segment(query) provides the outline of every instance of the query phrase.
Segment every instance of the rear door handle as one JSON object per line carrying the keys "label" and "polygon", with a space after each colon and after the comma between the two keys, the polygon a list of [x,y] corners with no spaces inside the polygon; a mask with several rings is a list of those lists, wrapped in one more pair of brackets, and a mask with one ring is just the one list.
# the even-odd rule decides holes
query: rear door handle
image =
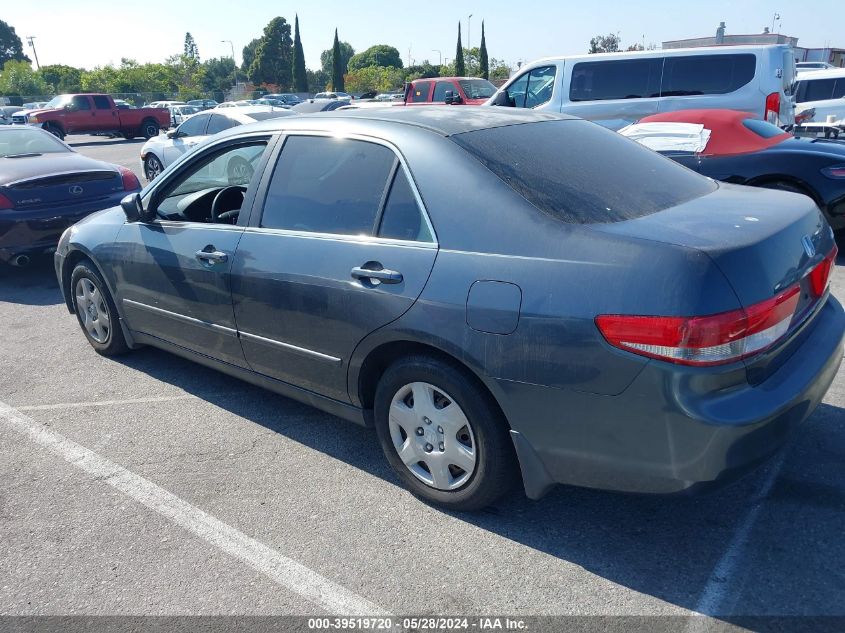
{"label": "rear door handle", "polygon": [[207,247],[203,250],[197,251],[195,255],[198,260],[205,261],[211,263],[222,263],[228,261],[228,256],[226,253],[215,250],[205,250],[208,249],[214,249],[214,247]]}
{"label": "rear door handle", "polygon": [[384,269],[372,269],[360,267],[356,267],[351,270],[351,276],[356,279],[364,279],[377,280],[382,283],[387,284],[400,284],[403,280],[403,276],[400,272]]}

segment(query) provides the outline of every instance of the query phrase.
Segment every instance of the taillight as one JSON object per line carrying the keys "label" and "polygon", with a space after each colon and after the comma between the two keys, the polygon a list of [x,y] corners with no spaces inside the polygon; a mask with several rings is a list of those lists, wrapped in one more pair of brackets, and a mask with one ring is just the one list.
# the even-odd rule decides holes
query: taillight
{"label": "taillight", "polygon": [[813,119],[815,115],[815,108],[811,108],[803,111],[795,115],[795,124],[798,125],[802,124]]}
{"label": "taillight", "polygon": [[0,210],[14,209],[15,205],[13,201],[1,193],[0,194]]}
{"label": "taillight", "polygon": [[770,93],[766,98],[765,105],[764,120],[765,120],[773,124],[777,124],[779,120],[780,106],[780,101],[781,97],[779,92]]}
{"label": "taillight", "polygon": [[799,302],[800,291],[798,284],[770,299],[746,308],[702,317],[680,317],[604,315],[596,317],[596,323],[604,338],[613,346],[641,355],[683,365],[708,366],[731,363],[769,348],[787,333]]}
{"label": "taillight", "polygon": [[845,165],[834,165],[836,166],[827,167],[821,170],[822,174],[827,177],[836,179],[845,178]]}
{"label": "taillight", "polygon": [[131,170],[120,165],[118,168],[121,174],[123,187],[125,191],[133,191],[141,188],[139,179],[137,177]]}
{"label": "taillight", "polygon": [[838,247],[834,245],[833,249],[824,260],[820,263],[810,272],[809,277],[810,285],[814,298],[818,298],[822,296],[826,290],[829,282],[830,276],[838,251]]}

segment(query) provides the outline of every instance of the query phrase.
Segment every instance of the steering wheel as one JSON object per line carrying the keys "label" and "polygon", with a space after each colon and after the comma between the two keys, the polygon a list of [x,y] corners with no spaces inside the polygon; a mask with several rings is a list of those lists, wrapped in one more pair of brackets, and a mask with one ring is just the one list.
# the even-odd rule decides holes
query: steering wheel
{"label": "steering wheel", "polygon": [[[238,185],[223,187],[215,196],[211,206],[211,221],[215,223],[236,218],[240,212],[240,207],[243,202],[246,187]],[[237,204],[236,208],[221,212],[220,210],[223,205],[229,203]]]}

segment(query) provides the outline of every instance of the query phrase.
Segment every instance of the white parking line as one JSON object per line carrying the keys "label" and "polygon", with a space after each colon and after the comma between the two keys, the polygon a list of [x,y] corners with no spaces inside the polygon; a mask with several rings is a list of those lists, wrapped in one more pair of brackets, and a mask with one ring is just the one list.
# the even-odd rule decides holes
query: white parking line
{"label": "white parking line", "polygon": [[787,453],[785,449],[772,465],[755,501],[737,528],[731,540],[719,561],[713,569],[694,610],[699,614],[711,616],[732,614],[724,612],[727,606],[727,598],[731,597],[735,599],[739,597],[733,588],[733,582],[734,574],[741,560],[752,529],[765,502],[783,466]]}
{"label": "white parking line", "polygon": [[103,406],[110,406],[130,404],[157,403],[193,399],[197,399],[197,396],[188,394],[177,396],[151,397],[117,400],[109,400],[78,402],[73,402],[37,405],[28,405],[15,407],[17,411],[31,411],[54,410],[69,408],[85,408]]}
{"label": "white parking line", "polygon": [[94,452],[45,427],[7,404],[0,402],[0,421],[77,467],[172,521],[176,524],[270,578],[274,582],[334,614],[353,615],[390,616],[389,612],[241,532],[183,500],[152,482],[116,464]]}

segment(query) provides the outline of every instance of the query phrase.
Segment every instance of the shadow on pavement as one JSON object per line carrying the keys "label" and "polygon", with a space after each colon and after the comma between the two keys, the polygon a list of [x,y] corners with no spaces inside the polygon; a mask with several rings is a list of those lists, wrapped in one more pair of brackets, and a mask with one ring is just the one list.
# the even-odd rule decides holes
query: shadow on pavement
{"label": "shadow on pavement", "polygon": [[70,146],[74,148],[97,147],[102,147],[114,145],[137,145],[145,143],[147,140],[142,137],[129,140],[120,137],[108,139],[104,137],[95,138],[94,140],[78,141],[67,141]]}
{"label": "shadow on pavement", "polygon": [[[495,506],[476,514],[452,514],[458,519],[554,557],[579,566],[605,579],[693,611],[715,568],[758,495],[776,460],[761,470],[721,490],[697,497],[667,497],[624,495],[561,486],[537,503],[527,500],[518,489]],[[789,444],[781,472],[761,508],[731,578],[714,580],[725,583],[725,601],[719,606],[722,619],[753,615],[845,615],[842,593],[845,564],[845,475],[841,466],[845,458],[845,410],[822,404]],[[179,387],[215,405],[398,486],[398,482],[383,457],[373,432],[160,351],[145,348],[120,359],[126,365]]]}
{"label": "shadow on pavement", "polygon": [[61,304],[63,300],[54,269],[52,256],[33,257],[33,261],[26,267],[15,267],[5,264],[0,264],[0,302],[42,306]]}

